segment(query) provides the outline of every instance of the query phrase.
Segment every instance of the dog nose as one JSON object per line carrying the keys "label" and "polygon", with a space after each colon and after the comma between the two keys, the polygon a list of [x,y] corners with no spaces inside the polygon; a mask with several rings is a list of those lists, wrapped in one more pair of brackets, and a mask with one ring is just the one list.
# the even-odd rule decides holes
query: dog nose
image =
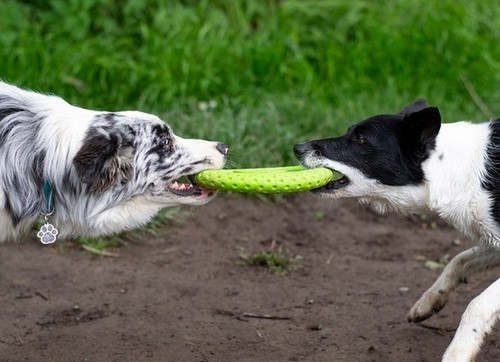
{"label": "dog nose", "polygon": [[301,157],[307,152],[311,150],[310,144],[308,143],[299,143],[301,144],[296,144],[294,147],[294,152],[296,156],[296,157],[300,158]]}
{"label": "dog nose", "polygon": [[229,147],[226,144],[222,143],[218,143],[216,146],[216,148],[221,154],[226,155],[227,155],[229,151]]}

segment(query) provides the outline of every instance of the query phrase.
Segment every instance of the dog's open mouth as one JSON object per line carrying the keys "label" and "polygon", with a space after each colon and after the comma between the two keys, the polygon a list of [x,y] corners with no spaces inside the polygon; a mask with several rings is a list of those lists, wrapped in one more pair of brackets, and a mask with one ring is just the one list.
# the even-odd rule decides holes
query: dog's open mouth
{"label": "dog's open mouth", "polygon": [[326,192],[330,192],[347,186],[350,182],[349,178],[344,175],[339,179],[328,182],[326,185],[314,189],[310,191],[315,192],[319,192],[317,193]]}
{"label": "dog's open mouth", "polygon": [[192,175],[188,176],[184,176],[170,184],[168,187],[168,190],[175,195],[184,197],[193,196],[197,197],[208,196],[208,197],[214,195],[216,191],[211,189],[206,188],[196,184]]}

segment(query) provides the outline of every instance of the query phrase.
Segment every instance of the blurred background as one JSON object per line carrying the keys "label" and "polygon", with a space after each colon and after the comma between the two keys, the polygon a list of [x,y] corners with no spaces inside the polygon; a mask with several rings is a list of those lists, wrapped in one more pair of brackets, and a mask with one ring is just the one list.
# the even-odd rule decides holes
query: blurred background
{"label": "blurred background", "polygon": [[0,78],[16,85],[59,95],[78,106],[104,110],[136,109],[157,114],[171,125],[176,133],[184,137],[198,137],[223,141],[231,146],[229,167],[275,166],[296,164],[291,147],[297,142],[341,134],[349,124],[377,113],[394,113],[417,97],[425,97],[430,104],[440,108],[444,121],[464,120],[483,121],[500,116],[500,7],[496,0],[400,0],[243,0],[237,1],[155,0],[2,0],[0,7]]}

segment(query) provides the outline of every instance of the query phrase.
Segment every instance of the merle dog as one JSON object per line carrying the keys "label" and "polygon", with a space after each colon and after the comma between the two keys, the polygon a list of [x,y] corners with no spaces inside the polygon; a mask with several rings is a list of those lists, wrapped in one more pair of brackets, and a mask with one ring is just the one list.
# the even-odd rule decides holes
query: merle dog
{"label": "merle dog", "polygon": [[41,213],[55,225],[48,224],[38,233],[43,242],[54,242],[57,227],[62,235],[105,235],[137,227],[145,223],[160,209],[178,204],[201,205],[214,198],[215,192],[197,185],[188,178],[178,181],[181,177],[191,175],[205,169],[218,169],[223,167],[228,149],[225,144],[194,139],[184,139],[175,135],[167,124],[155,116],[137,111],[107,112],[83,109],[69,104],[59,97],[30,92],[0,81],[0,230],[0,240],[15,238],[28,230]]}

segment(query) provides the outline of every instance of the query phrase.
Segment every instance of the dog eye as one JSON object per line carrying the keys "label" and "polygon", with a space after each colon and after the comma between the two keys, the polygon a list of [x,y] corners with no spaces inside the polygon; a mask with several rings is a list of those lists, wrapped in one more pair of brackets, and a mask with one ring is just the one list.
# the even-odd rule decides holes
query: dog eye
{"label": "dog eye", "polygon": [[162,145],[165,151],[170,152],[172,151],[172,143],[170,138],[166,138],[162,140]]}
{"label": "dog eye", "polygon": [[362,135],[357,135],[355,139],[358,144],[365,144],[367,142],[366,138]]}
{"label": "dog eye", "polygon": [[167,134],[163,134],[161,137],[161,143],[163,146],[167,148],[170,147],[171,140],[169,136]]}

